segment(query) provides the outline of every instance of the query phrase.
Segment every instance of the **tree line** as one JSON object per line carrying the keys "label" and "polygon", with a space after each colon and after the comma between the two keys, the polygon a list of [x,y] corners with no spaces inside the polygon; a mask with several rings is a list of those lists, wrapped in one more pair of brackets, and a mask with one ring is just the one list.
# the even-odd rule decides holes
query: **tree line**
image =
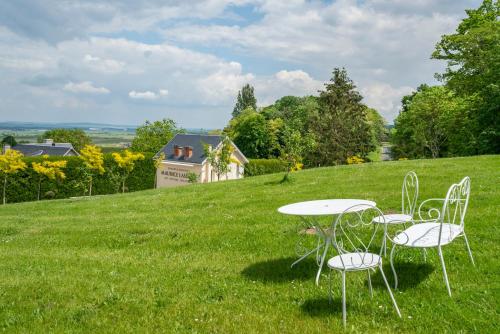
{"label": "tree line", "polygon": [[267,107],[256,108],[256,102],[251,85],[245,85],[238,94],[236,105],[232,113],[233,117],[222,132],[229,136],[243,153],[249,158],[279,158],[289,163],[289,170],[305,165],[310,166],[323,166],[343,164],[351,157],[365,158],[379,146],[385,132],[385,122],[378,112],[362,103],[362,97],[349,77],[345,69],[335,68],[331,79],[319,93],[319,96],[308,96],[304,97],[286,96]]}

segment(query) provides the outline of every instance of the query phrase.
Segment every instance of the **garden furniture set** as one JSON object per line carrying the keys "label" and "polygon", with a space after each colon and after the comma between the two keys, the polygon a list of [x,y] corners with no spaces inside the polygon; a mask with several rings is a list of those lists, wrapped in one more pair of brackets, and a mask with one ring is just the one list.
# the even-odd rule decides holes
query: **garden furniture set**
{"label": "garden furniture set", "polygon": [[[334,199],[310,201],[291,204],[281,207],[277,210],[283,214],[296,216],[300,218],[306,231],[312,231],[317,239],[316,246],[311,249],[301,249],[300,258],[291,265],[292,267],[314,253],[319,267],[315,280],[317,286],[325,261],[329,269],[329,299],[332,300],[331,275],[333,270],[341,273],[342,304],[343,324],[346,325],[346,291],[345,278],[347,272],[366,271],[370,295],[373,296],[371,278],[371,273],[379,269],[398,316],[401,314],[382,267],[383,256],[387,256],[388,242],[392,243],[390,254],[390,262],[396,289],[398,285],[398,278],[394,263],[394,256],[397,248],[405,247],[421,249],[426,260],[426,248],[437,248],[448,293],[451,297],[451,291],[441,247],[449,244],[459,237],[463,237],[471,261],[474,266],[473,257],[464,228],[464,221],[470,194],[470,177],[465,177],[458,183],[451,185],[445,198],[434,198],[423,201],[416,210],[419,190],[418,177],[414,172],[408,172],[404,178],[401,195],[401,213],[383,214],[373,201],[357,199]],[[318,218],[326,216],[335,217],[329,227],[322,226]],[[403,227],[392,236],[387,229],[393,226]],[[330,246],[336,251],[336,255],[326,260]]]}

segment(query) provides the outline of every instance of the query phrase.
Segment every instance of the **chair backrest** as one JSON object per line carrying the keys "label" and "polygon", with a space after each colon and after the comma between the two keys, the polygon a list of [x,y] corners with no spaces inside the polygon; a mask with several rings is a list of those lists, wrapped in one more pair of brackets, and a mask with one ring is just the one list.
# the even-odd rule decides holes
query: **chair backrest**
{"label": "chair backrest", "polygon": [[415,172],[411,171],[405,175],[402,187],[402,213],[413,217],[417,203],[419,188],[418,178]]}
{"label": "chair backrest", "polygon": [[[372,220],[376,217],[383,217],[383,213],[375,206],[367,204],[359,204],[351,207],[347,209],[337,217],[333,224],[333,243],[339,255],[350,253],[359,253],[355,256],[351,258],[351,263],[344,263],[343,257],[340,257],[345,270],[347,268],[352,269],[357,266],[361,267],[365,264],[373,263],[374,258],[373,253],[378,254],[381,258],[383,249],[382,242],[383,230],[387,229],[387,224],[372,224]],[[376,247],[374,244],[374,240],[380,242]],[[380,240],[376,240],[376,235],[380,236]]]}
{"label": "chair backrest", "polygon": [[446,196],[441,213],[441,222],[444,223],[459,225],[463,228],[464,224],[464,220],[468,205],[470,194],[470,186],[471,182],[469,177],[465,176],[458,184],[453,184],[449,189]]}

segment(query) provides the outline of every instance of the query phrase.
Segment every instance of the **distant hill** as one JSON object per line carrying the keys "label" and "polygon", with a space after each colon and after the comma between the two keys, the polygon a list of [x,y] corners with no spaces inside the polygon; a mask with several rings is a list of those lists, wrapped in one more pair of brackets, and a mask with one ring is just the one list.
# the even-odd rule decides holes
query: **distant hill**
{"label": "distant hill", "polygon": [[[63,123],[41,122],[0,122],[0,129],[15,131],[32,130],[47,130],[57,128],[76,128],[88,131],[112,131],[129,132],[134,133],[138,126],[132,125],[116,125],[100,123]],[[201,134],[208,133],[211,129],[193,128],[186,128],[185,130],[189,133],[197,133]]]}

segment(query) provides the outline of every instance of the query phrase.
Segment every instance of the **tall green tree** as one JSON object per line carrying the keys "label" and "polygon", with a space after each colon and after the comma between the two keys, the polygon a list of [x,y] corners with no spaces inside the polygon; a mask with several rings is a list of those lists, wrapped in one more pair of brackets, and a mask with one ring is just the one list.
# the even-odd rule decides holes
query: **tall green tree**
{"label": "tall green tree", "polygon": [[384,119],[375,109],[371,108],[367,108],[366,111],[367,123],[369,124],[371,133],[372,141],[373,145],[380,146],[382,141],[387,140],[388,132],[386,127],[386,123]]}
{"label": "tall green tree", "polygon": [[17,143],[17,142],[14,137],[15,136],[9,135],[8,135],[4,137],[1,142],[0,145],[2,147],[6,144],[12,147],[16,145]]}
{"label": "tall green tree", "polygon": [[257,101],[254,94],[254,88],[249,84],[245,84],[242,88],[238,93],[237,100],[234,108],[232,114],[233,118],[238,117],[244,110],[249,108],[257,110],[257,104],[256,106]]}
{"label": "tall green tree", "polygon": [[272,144],[277,142],[276,138],[272,138],[272,135],[276,133],[272,128],[272,124],[270,124],[262,114],[249,107],[241,113],[238,117],[234,118],[230,121],[229,126],[224,130],[227,134],[246,157],[251,158],[268,158],[273,149]]}
{"label": "tall green tree", "polygon": [[367,121],[366,111],[367,107],[361,103],[362,97],[356,90],[354,83],[349,78],[345,69],[335,68],[331,79],[329,83],[325,84],[325,90],[320,92],[318,112],[312,118],[311,127],[315,135],[317,146],[316,150],[309,155],[309,159],[316,165],[329,165],[345,163],[348,157],[356,155],[364,157],[375,148],[371,140],[371,133],[370,126]]}
{"label": "tall green tree", "polygon": [[470,116],[474,139],[475,153],[500,153],[500,22],[499,18],[500,10],[500,1],[484,0],[480,7],[476,9],[466,10],[467,16],[459,25],[454,34],[444,35],[437,44],[431,58],[448,61],[445,73],[437,75],[447,86],[461,96],[475,102],[471,106],[472,112]]}
{"label": "tall green tree", "polygon": [[82,150],[86,145],[90,145],[92,142],[91,138],[86,134],[84,130],[80,129],[76,129],[56,128],[57,129],[46,130],[38,139],[40,143],[45,139],[51,139],[55,142],[64,143],[71,143],[74,149],[78,151]]}
{"label": "tall green tree", "polygon": [[432,87],[424,86],[416,93],[406,98],[405,109],[398,116],[395,121],[395,126],[392,133],[393,153],[396,158],[421,158],[428,157],[433,158],[466,154],[468,144],[470,146],[472,136],[468,119],[469,101],[458,96],[445,86],[436,86]]}
{"label": "tall green tree", "polygon": [[180,129],[178,129],[174,121],[170,119],[162,119],[164,120],[151,122],[147,121],[141,126],[136,129],[136,135],[132,142],[131,149],[136,152],[149,153],[156,153],[167,143],[171,140],[176,133],[184,132]]}

